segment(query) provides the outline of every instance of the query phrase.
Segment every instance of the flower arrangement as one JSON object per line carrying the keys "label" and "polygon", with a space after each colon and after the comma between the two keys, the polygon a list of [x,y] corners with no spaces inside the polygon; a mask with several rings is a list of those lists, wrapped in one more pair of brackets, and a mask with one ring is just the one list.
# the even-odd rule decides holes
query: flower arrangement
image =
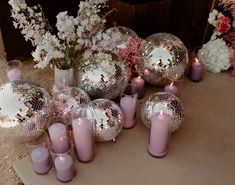
{"label": "flower arrangement", "polygon": [[[218,11],[217,9],[213,9],[212,12],[210,12],[208,20],[208,23],[214,26],[215,28],[213,34],[211,38],[212,40],[217,38],[217,37],[227,33],[229,32],[233,32],[235,29],[235,25],[233,11],[231,11],[232,3],[231,4],[227,3],[230,2],[227,0],[226,3],[222,1],[221,2],[218,7]],[[235,5],[235,2],[234,3]]]}
{"label": "flower arrangement", "polygon": [[209,42],[203,45],[202,49],[199,52],[199,56],[200,60],[204,63],[205,67],[210,71],[216,73],[226,70],[232,66],[233,70],[232,71],[232,75],[235,75],[235,0],[220,0],[219,4],[217,9],[213,9],[209,14],[208,23],[214,26],[214,30]]}
{"label": "flower arrangement", "polygon": [[45,17],[40,4],[29,8],[24,0],[9,0],[9,4],[11,5],[12,9],[11,13],[14,20],[13,23],[15,27],[20,29],[26,40],[29,40],[36,48],[32,55],[37,63],[35,67],[44,68],[50,63],[60,69],[68,69],[74,66],[78,59],[85,50],[92,47],[93,44],[99,36],[104,30],[106,20],[105,19],[106,15],[101,16],[101,9],[105,7],[108,0],[90,0],[80,1],[79,8],[76,17],[70,16],[67,11],[59,13],[56,17],[57,18],[56,27],[58,31],[56,35],[49,23],[49,22]]}

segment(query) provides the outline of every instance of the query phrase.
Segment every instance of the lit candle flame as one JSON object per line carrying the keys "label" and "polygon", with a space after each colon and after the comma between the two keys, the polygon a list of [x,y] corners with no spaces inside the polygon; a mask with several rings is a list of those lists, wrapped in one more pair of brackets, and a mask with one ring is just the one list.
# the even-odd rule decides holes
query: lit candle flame
{"label": "lit candle flame", "polygon": [[174,82],[171,82],[170,86],[171,88],[174,84]]}
{"label": "lit candle flame", "polygon": [[144,73],[145,75],[149,75],[149,71],[146,69],[145,68]]}
{"label": "lit candle flame", "polygon": [[139,76],[136,78],[140,79],[143,77]]}
{"label": "lit candle flame", "polygon": [[64,157],[60,156],[59,155],[59,159],[62,161],[65,161]]}
{"label": "lit candle flame", "polygon": [[160,114],[161,115],[163,115],[163,111],[161,109]]}
{"label": "lit candle flame", "polygon": [[199,63],[198,59],[196,58],[195,57],[195,62],[198,63]]}

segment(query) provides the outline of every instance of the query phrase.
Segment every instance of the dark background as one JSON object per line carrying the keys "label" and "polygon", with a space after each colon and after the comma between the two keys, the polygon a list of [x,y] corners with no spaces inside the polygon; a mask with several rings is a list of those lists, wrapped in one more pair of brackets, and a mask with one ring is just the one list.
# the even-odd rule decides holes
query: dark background
{"label": "dark background", "polygon": [[[207,40],[209,35],[206,30],[207,20],[213,1],[214,0],[109,0],[110,8],[117,8],[117,11],[113,12],[108,18],[108,27],[114,24],[126,26],[134,30],[137,34],[143,38],[155,33],[162,32],[169,32],[179,37],[186,45],[190,49],[201,44]],[[8,0],[0,0],[0,25],[8,61],[9,59],[24,59],[31,56],[30,55],[33,48],[30,43],[25,41],[19,30],[17,30],[13,27],[10,9],[12,8],[8,4]],[[45,15],[50,21],[51,25],[55,25],[56,15],[61,11],[68,11],[70,15],[76,15],[79,1],[75,0],[57,1],[59,0],[26,0],[29,6],[40,3],[44,11]]]}

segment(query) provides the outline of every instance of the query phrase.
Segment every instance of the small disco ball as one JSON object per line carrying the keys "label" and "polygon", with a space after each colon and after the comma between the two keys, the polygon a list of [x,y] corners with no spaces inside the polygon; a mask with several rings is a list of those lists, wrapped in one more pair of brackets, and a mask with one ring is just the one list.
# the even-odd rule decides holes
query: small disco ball
{"label": "small disco ball", "polygon": [[95,129],[95,140],[99,142],[103,142],[113,140],[116,138],[121,131],[123,126],[124,121],[124,117],[122,112],[120,108],[117,104],[110,100],[106,99],[98,99],[91,102],[91,107],[92,105],[94,113]]}
{"label": "small disco ball", "polygon": [[179,129],[184,119],[184,111],[183,106],[181,100],[177,97],[171,94],[163,92],[159,92],[151,95],[148,98],[142,106],[141,113],[141,117],[144,124],[148,129],[150,129],[151,121],[152,116],[156,113],[162,112],[171,116],[172,121],[171,123],[171,127],[172,133]]}
{"label": "small disco ball", "polygon": [[[66,114],[74,109],[77,109],[75,108],[80,107],[81,104],[86,104],[90,103],[91,100],[88,94],[83,90],[77,87],[68,87],[62,91],[57,93],[53,95],[53,99],[52,100],[57,104],[62,106],[57,106],[57,107],[61,113],[62,114]],[[62,104],[64,105],[61,105]]]}
{"label": "small disco ball", "polygon": [[181,40],[177,37],[168,33],[158,33],[150,36],[145,39],[146,41],[141,48],[141,59],[137,63],[137,70],[139,74],[144,77],[144,78],[149,84],[162,86],[166,85],[175,80],[182,78],[187,67],[188,63],[188,53],[187,49]]}
{"label": "small disco ball", "polygon": [[43,119],[45,118],[47,114],[45,108],[50,99],[48,92],[37,84],[33,82],[24,80],[20,80],[5,84],[0,87],[0,130],[7,133],[7,137],[16,141],[25,142],[33,139],[38,136],[37,129],[46,129],[46,123]]}
{"label": "small disco ball", "polygon": [[115,53],[105,51],[107,52],[99,52],[86,59],[78,68],[77,82],[77,86],[87,92],[92,99],[101,98],[114,99],[120,95],[121,89],[127,86],[131,73],[130,69],[125,62],[121,61]]}

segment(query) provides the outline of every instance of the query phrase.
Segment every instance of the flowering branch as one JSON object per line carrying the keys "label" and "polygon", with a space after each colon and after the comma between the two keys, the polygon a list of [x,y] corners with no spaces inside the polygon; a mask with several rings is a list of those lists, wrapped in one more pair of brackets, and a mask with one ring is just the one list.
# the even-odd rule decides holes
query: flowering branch
{"label": "flowering branch", "polygon": [[140,57],[140,47],[146,42],[143,39],[139,38],[131,38],[130,41],[129,45],[128,45],[125,47],[124,48],[120,48],[118,51],[118,55],[121,56],[122,59],[128,62],[129,62],[129,66],[131,69],[135,69],[135,66]]}
{"label": "flowering branch", "polygon": [[36,48],[32,55],[37,63],[35,67],[42,68],[46,67],[50,63],[60,69],[67,69],[74,66],[76,62],[79,62],[78,58],[86,49],[91,48],[92,44],[97,37],[97,33],[103,32],[105,23],[106,23],[105,16],[100,16],[101,9],[105,7],[107,0],[92,0],[80,1],[79,8],[78,12],[76,17],[71,16],[67,15],[68,11],[61,12],[56,16],[57,20],[56,27],[58,31],[57,34],[52,34],[48,22],[45,18],[42,10],[40,5],[32,7],[28,7],[25,0],[9,0],[9,3],[12,7],[12,16],[14,20],[13,23],[15,27],[20,29],[26,40],[30,40]]}

